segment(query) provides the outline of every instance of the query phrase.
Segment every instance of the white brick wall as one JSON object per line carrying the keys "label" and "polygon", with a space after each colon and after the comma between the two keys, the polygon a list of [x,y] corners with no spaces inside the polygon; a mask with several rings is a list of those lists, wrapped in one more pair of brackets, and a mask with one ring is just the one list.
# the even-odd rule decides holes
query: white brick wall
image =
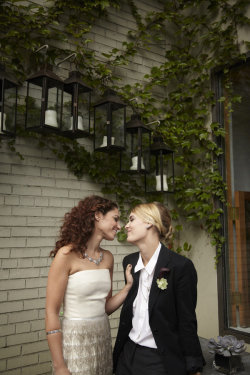
{"label": "white brick wall", "polygon": [[[89,195],[93,192],[101,194],[101,186],[91,183],[87,177],[80,181],[68,171],[63,163],[59,163],[50,153],[39,154],[35,145],[17,138],[17,151],[26,147],[26,156],[22,161],[10,151],[5,143],[0,150],[0,165],[1,169],[0,182],[1,199],[0,204],[0,228],[1,238],[0,249],[1,253],[0,296],[0,372],[6,374],[47,374],[51,373],[50,360],[44,329],[44,312],[47,275],[50,263],[49,252],[53,248],[60,224],[61,219],[66,211],[78,203],[79,199]],[[103,243],[104,248],[110,249],[115,256],[114,279],[113,287],[115,294],[123,285],[123,273],[121,263],[123,256],[131,250],[130,246],[122,245],[116,241]],[[110,319],[113,340],[116,336],[119,314],[119,310]],[[46,167],[41,166],[41,158],[46,158]]]}
{"label": "white brick wall", "polygon": [[[51,374],[50,358],[44,328],[44,312],[47,275],[50,263],[49,253],[54,245],[63,215],[81,199],[91,194],[101,194],[101,186],[94,183],[86,176],[79,180],[67,170],[66,165],[60,161],[48,150],[41,150],[30,140],[18,138],[16,142],[18,151],[24,156],[24,161],[10,151],[4,141],[0,153],[0,261],[1,268],[0,282],[0,373],[8,375],[24,375]],[[120,12],[111,8],[108,20],[99,20],[91,32],[90,36],[93,40],[90,46],[99,52],[109,52],[112,47],[121,47],[121,43],[125,40],[128,27],[135,28],[135,22],[126,4]],[[132,60],[130,65],[118,68],[122,79],[121,84],[132,83],[142,79],[143,75],[149,72],[150,68],[162,60],[164,51],[159,48],[153,52],[143,51]],[[111,251],[114,255],[115,259],[113,289],[114,293],[124,286],[123,273],[121,262],[124,256],[135,250],[130,246],[116,242],[104,242],[103,246]],[[119,316],[119,310],[110,317],[112,337],[114,342],[117,331]],[[137,1],[143,13],[152,6],[152,0]],[[92,150],[92,144],[85,140],[88,150]]]}

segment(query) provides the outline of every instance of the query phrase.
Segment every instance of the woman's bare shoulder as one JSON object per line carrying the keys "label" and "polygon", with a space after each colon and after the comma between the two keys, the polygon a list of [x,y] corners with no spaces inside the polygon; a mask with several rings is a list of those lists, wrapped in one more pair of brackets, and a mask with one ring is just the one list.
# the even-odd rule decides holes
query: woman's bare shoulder
{"label": "woman's bare shoulder", "polygon": [[101,248],[99,249],[103,252],[104,256],[108,257],[112,259],[113,259],[113,254],[108,250]]}
{"label": "woman's bare shoulder", "polygon": [[112,268],[113,267],[114,259],[113,255],[109,250],[101,249],[103,248],[99,249],[103,252],[103,257],[105,262],[107,263],[108,267],[108,268]]}
{"label": "woman's bare shoulder", "polygon": [[66,268],[70,267],[72,257],[73,253],[71,250],[72,246],[71,245],[67,245],[62,247],[57,251],[57,252],[53,260],[52,265],[53,266],[63,267],[65,266]]}
{"label": "woman's bare shoulder", "polygon": [[72,245],[66,245],[62,247],[58,250],[58,251],[56,255],[56,256],[59,255],[59,256],[68,255],[72,253],[71,251],[72,249]]}

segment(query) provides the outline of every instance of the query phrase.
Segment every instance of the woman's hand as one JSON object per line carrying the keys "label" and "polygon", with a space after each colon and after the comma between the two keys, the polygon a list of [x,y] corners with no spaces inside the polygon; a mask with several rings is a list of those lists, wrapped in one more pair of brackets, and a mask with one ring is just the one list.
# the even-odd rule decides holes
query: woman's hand
{"label": "woman's hand", "polygon": [[130,264],[128,264],[125,271],[126,281],[127,282],[126,286],[130,288],[131,288],[131,287],[133,283],[133,277],[131,273],[132,267],[132,265]]}
{"label": "woman's hand", "polygon": [[116,295],[112,296],[108,296],[106,303],[105,310],[108,315],[112,314],[115,311],[122,305],[128,294],[132,286],[133,282],[133,277],[131,273],[132,265],[128,264],[126,268],[125,273],[126,279],[126,283],[125,285]]}

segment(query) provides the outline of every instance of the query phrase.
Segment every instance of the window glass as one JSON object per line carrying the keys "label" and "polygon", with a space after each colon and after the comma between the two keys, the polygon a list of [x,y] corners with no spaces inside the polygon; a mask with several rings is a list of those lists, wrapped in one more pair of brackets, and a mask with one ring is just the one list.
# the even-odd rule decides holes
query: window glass
{"label": "window glass", "polygon": [[[233,84],[233,94],[241,97],[241,100],[233,105],[233,111],[229,113],[226,104],[224,111],[224,122],[226,131],[225,150],[226,177],[227,187],[227,200],[228,206],[227,210],[226,257],[226,270],[225,279],[227,314],[226,318],[227,324],[227,328],[232,328],[246,333],[250,333],[250,64],[246,63],[232,68],[231,73],[231,77]],[[225,91],[224,96],[227,96]]]}

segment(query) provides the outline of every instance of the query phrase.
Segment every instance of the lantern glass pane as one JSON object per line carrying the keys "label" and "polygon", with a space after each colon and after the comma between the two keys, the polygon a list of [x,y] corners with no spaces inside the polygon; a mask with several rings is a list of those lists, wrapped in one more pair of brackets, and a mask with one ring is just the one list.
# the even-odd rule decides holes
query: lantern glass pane
{"label": "lantern glass pane", "polygon": [[142,135],[142,153],[143,163],[145,167],[146,171],[149,171],[150,163],[150,151],[149,153],[150,145],[150,133],[148,132],[144,132],[143,130]]}
{"label": "lantern glass pane", "polygon": [[41,108],[42,104],[42,88],[32,83],[29,83],[28,90],[28,96],[26,97],[27,111],[26,127],[29,128],[35,127],[39,127],[40,125]]}
{"label": "lantern glass pane", "polygon": [[77,128],[78,130],[82,130],[86,132],[89,132],[90,130],[90,120],[89,116],[90,102],[90,93],[88,92],[80,92],[78,98],[78,109]]}
{"label": "lantern glass pane", "polygon": [[[127,170],[125,171],[133,170],[137,170],[137,165],[136,161],[134,157],[137,156],[137,152],[134,150],[137,150],[138,140],[138,135],[136,132],[135,134],[127,133],[126,138],[126,146],[125,150],[122,154],[122,170]],[[133,159],[134,161],[134,167],[133,164]]]}
{"label": "lantern glass pane", "polygon": [[169,191],[174,191],[174,166],[173,153],[169,153],[171,154],[164,155],[165,165],[167,165],[166,173],[168,184]]}
{"label": "lantern glass pane", "polygon": [[61,106],[62,92],[61,88],[53,87],[49,87],[48,90],[48,97],[46,105],[45,116],[45,125],[52,127],[58,128],[60,125],[60,117],[61,113],[60,108]]}
{"label": "lantern glass pane", "polygon": [[109,105],[106,104],[95,107],[95,148],[106,147],[107,147],[107,114],[108,106]]}
{"label": "lantern glass pane", "polygon": [[63,99],[63,103],[62,122],[62,130],[73,130],[73,117],[72,119],[73,114],[72,95],[64,91]]}
{"label": "lantern glass pane", "polygon": [[[71,93],[64,91],[63,100],[63,112],[62,129],[65,131],[69,130],[73,131],[79,130],[89,132],[89,114],[90,96],[90,92],[82,92],[84,91],[78,93],[78,97],[74,97],[73,86],[71,92]],[[77,99],[79,100],[77,104]],[[78,113],[77,111],[78,108]]]}
{"label": "lantern glass pane", "polygon": [[112,105],[111,107],[112,115],[111,140],[111,144],[116,146],[123,147],[124,145],[124,131],[125,113],[125,109],[124,107],[120,108],[116,108],[116,107]]}
{"label": "lantern glass pane", "polygon": [[137,129],[137,132],[127,133],[126,138],[126,151],[123,152],[122,157],[122,167],[121,165],[122,170],[127,171],[134,172],[132,171],[140,172],[144,172],[148,171],[149,167],[149,155],[150,133],[142,133],[140,129]]}
{"label": "lantern glass pane", "polygon": [[[1,82],[1,88],[0,109],[0,132],[2,133],[7,132],[13,133],[15,130],[16,108],[16,95],[17,97],[16,87],[11,82],[5,81],[3,89],[2,84],[2,80]],[[2,94],[4,88],[4,98],[2,98]]]}
{"label": "lantern glass pane", "polygon": [[172,152],[167,154],[163,154],[151,155],[150,160],[151,169],[146,181],[147,185],[147,192],[162,192],[173,191],[174,186],[173,185],[173,165]]}

